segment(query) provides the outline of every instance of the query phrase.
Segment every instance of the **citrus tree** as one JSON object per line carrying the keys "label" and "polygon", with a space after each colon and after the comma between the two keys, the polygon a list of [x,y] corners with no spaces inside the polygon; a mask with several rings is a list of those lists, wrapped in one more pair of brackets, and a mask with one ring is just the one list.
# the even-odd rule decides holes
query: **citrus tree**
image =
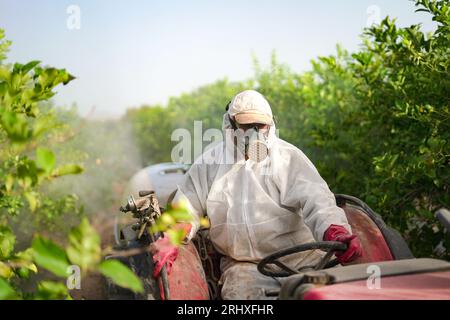
{"label": "citrus tree", "polygon": [[[93,272],[99,272],[110,278],[119,285],[138,292],[144,291],[141,282],[131,271],[117,260],[104,260],[99,236],[84,217],[79,225],[71,230],[65,248],[41,235],[35,235],[30,247],[17,251],[15,247],[17,238],[12,226],[15,218],[23,211],[22,219],[32,220],[33,215],[46,215],[63,210],[76,211],[78,206],[72,194],[55,200],[49,195],[40,192],[40,188],[63,176],[82,173],[82,167],[75,163],[58,164],[55,154],[51,148],[65,132],[65,125],[56,118],[54,112],[46,103],[55,93],[54,89],[61,84],[66,85],[75,78],[65,70],[48,67],[43,67],[39,61],[34,61],[24,64],[5,64],[6,52],[11,42],[4,40],[4,32],[0,29],[0,213],[0,299],[70,299],[66,278],[70,275],[70,267],[77,266],[81,277]],[[22,290],[22,285],[31,274],[38,273],[40,269],[47,269],[55,280],[41,280],[32,291]]]}

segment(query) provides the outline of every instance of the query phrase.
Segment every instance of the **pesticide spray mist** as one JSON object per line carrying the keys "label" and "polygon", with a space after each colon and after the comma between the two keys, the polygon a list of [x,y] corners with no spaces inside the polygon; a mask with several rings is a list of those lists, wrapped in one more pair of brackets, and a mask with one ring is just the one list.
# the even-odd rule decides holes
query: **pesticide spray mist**
{"label": "pesticide spray mist", "polygon": [[[18,237],[17,249],[25,248],[30,245],[33,235],[37,233],[41,234],[64,246],[67,244],[67,236],[71,228],[78,225],[82,216],[87,216],[101,238],[102,248],[114,246],[114,223],[118,214],[128,181],[142,167],[140,153],[134,142],[131,126],[126,118],[110,120],[101,120],[85,119],[78,116],[76,112],[61,111],[61,119],[68,128],[64,132],[58,131],[60,141],[49,146],[56,156],[57,165],[72,163],[80,164],[84,169],[83,174],[63,176],[44,184],[39,192],[54,199],[61,199],[69,195],[73,201],[73,208],[69,205],[58,208],[50,215],[44,211],[33,214],[25,210],[13,225]],[[90,275],[83,280],[81,290],[70,291],[74,299],[91,299],[104,298],[102,278],[98,275]],[[31,288],[40,280],[53,280],[51,275],[44,270],[40,270],[40,273],[25,284],[23,289]]]}

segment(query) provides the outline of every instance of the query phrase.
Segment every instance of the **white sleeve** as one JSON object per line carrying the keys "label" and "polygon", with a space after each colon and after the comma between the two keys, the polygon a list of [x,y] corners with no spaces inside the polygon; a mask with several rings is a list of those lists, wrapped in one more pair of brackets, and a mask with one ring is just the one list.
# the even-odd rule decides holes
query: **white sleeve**
{"label": "white sleeve", "polygon": [[200,227],[200,218],[204,216],[205,214],[206,201],[208,189],[206,178],[206,167],[202,165],[198,165],[194,164],[186,174],[182,181],[178,186],[176,194],[173,200],[173,204],[183,199],[185,201],[188,207],[189,214],[192,216],[192,220],[188,222],[192,225],[191,231],[186,238],[186,242],[190,241],[193,238]]}
{"label": "white sleeve", "polygon": [[294,149],[282,154],[277,164],[276,177],[276,182],[280,190],[280,201],[283,206],[292,208],[302,214],[306,225],[310,228],[316,241],[323,241],[323,236],[325,232],[331,224],[340,225],[344,227],[351,233],[351,228],[349,224],[344,211],[336,205],[336,201],[334,195],[330,190],[327,184],[312,163],[300,149]]}

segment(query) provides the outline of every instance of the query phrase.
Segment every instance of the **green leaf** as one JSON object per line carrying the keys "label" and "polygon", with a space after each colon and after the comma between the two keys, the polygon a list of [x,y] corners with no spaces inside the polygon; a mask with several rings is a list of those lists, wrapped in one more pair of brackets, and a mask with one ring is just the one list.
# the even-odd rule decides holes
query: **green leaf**
{"label": "green leaf", "polygon": [[110,278],[113,282],[120,286],[131,290],[135,292],[141,293],[144,291],[142,283],[138,277],[126,266],[117,260],[111,259],[105,261],[100,264],[98,268],[101,273],[105,276]]}
{"label": "green leaf", "polygon": [[67,269],[70,265],[65,252],[63,249],[50,240],[38,236],[34,239],[32,244],[33,254],[34,259],[37,264],[42,267],[52,272],[56,275],[62,277],[67,277]]}
{"label": "green leaf", "polygon": [[14,271],[16,275],[20,278],[24,279],[28,279],[30,275],[30,270],[26,268],[21,267],[19,268],[18,268]]}
{"label": "green leaf", "polygon": [[0,277],[8,279],[9,278],[13,275],[13,272],[11,267],[5,263],[1,261],[0,262]]}
{"label": "green leaf", "polygon": [[10,192],[11,191],[14,184],[14,177],[11,175],[7,175],[5,179],[5,187],[7,192]]}
{"label": "green leaf", "polygon": [[23,143],[30,139],[32,132],[28,127],[28,124],[24,115],[2,110],[0,121],[0,125],[6,132],[10,140],[15,143]]}
{"label": "green leaf", "polygon": [[14,255],[10,260],[12,264],[13,264],[15,268],[17,267],[26,269],[36,273],[38,272],[36,265],[33,262],[33,248],[29,248],[24,251],[19,252],[15,254]]}
{"label": "green leaf", "polygon": [[87,218],[83,218],[79,226],[72,229],[69,235],[69,245],[66,251],[70,261],[80,267],[82,271],[86,271],[94,269],[101,260],[101,256],[100,237],[90,224]]}
{"label": "green leaf", "polygon": [[186,233],[184,230],[180,230],[168,229],[167,232],[170,241],[173,245],[178,246],[181,244],[184,239],[186,235]]}
{"label": "green leaf", "polygon": [[38,300],[62,300],[71,299],[70,295],[69,295],[67,287],[62,283],[49,281],[43,281],[38,284],[38,291],[35,298]]}
{"label": "green leaf", "polygon": [[21,160],[17,166],[17,179],[18,183],[22,188],[26,189],[30,187],[35,186],[38,182],[38,169],[36,166],[36,162],[25,157],[21,159]]}
{"label": "green leaf", "polygon": [[9,80],[11,76],[11,72],[10,69],[5,66],[1,65],[0,66],[0,79],[2,83],[3,83],[8,87],[7,85],[6,85]]}
{"label": "green leaf", "polygon": [[64,71],[63,78],[63,85],[67,85],[69,82],[77,78],[75,77],[69,73],[68,73]]}
{"label": "green leaf", "polygon": [[40,61],[34,60],[36,61],[32,61],[28,63],[23,66],[22,65],[21,71],[22,73],[26,73],[28,72],[40,63]]}
{"label": "green leaf", "polygon": [[14,248],[16,238],[14,234],[10,228],[6,226],[0,226],[0,259],[4,259],[9,257],[12,252]]}
{"label": "green leaf", "polygon": [[19,63],[14,63],[13,68],[13,73],[20,73],[23,67],[23,65]]}
{"label": "green leaf", "polygon": [[39,167],[43,169],[48,175],[52,171],[55,165],[56,161],[56,159],[54,153],[50,150],[45,148],[38,148],[36,152],[36,162]]}
{"label": "green leaf", "polygon": [[38,205],[38,194],[35,192],[25,192],[24,195],[28,202],[31,212],[35,212],[36,209]]}
{"label": "green leaf", "polygon": [[7,300],[16,299],[18,296],[14,289],[11,287],[7,281],[1,278],[0,279],[0,300]]}
{"label": "green leaf", "polygon": [[81,166],[74,164],[67,164],[59,167],[53,171],[52,176],[56,177],[61,176],[72,174],[79,174],[83,172],[83,168]]}
{"label": "green leaf", "polygon": [[38,137],[49,130],[57,128],[58,124],[52,115],[46,115],[40,117],[36,119],[33,130],[33,137]]}

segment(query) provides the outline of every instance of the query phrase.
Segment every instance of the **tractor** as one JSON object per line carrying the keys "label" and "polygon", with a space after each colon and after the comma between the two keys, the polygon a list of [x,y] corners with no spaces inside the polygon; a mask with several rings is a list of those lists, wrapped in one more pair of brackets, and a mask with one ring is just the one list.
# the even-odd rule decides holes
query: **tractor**
{"label": "tractor", "polygon": [[[359,237],[363,248],[363,253],[361,257],[347,265],[340,265],[333,256],[335,252],[346,249],[346,245],[338,242],[323,241],[301,244],[275,252],[264,258],[257,265],[259,272],[270,277],[284,278],[280,290],[264,292],[268,299],[295,300],[349,300],[450,299],[450,262],[428,258],[415,258],[408,247],[407,243],[397,231],[386,225],[382,218],[360,199],[349,195],[335,194],[337,205],[343,209],[354,233]],[[220,300],[220,261],[221,257],[210,240],[207,228],[201,228],[191,242],[182,246],[169,274],[163,269],[158,280],[152,277],[154,262],[149,247],[150,243],[156,240],[164,234],[150,232],[148,227],[162,214],[175,195],[177,183],[189,169],[187,165],[171,163],[163,163],[142,169],[131,179],[128,190],[129,197],[121,208],[122,214],[116,221],[115,234],[117,254],[108,257],[118,259],[130,267],[144,284],[145,292],[140,294],[121,288],[106,280],[108,299],[171,300]],[[282,263],[281,258],[307,250],[321,250],[327,252],[317,264],[294,270]],[[450,212],[445,209],[438,211],[437,216],[449,231],[450,225]]]}

